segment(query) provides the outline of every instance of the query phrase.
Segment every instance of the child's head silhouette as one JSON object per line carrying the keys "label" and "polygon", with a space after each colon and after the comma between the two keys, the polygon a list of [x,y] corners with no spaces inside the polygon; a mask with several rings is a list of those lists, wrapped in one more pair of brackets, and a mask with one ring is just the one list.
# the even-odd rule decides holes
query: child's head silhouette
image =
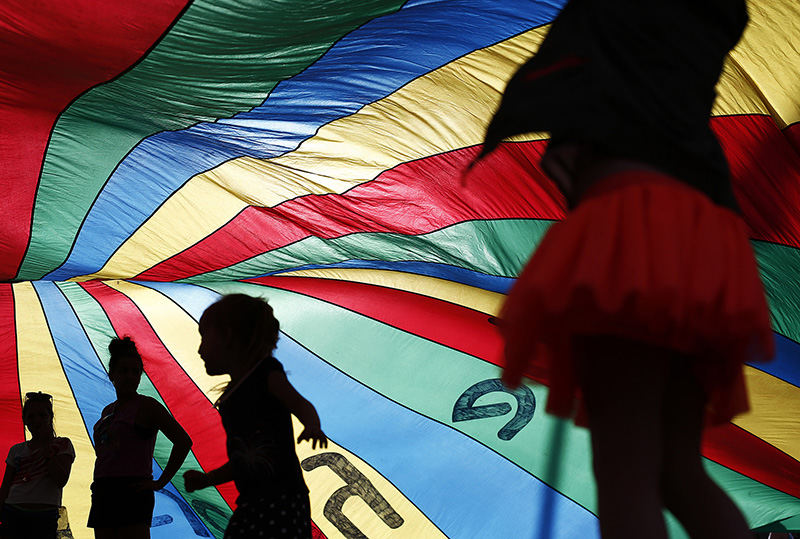
{"label": "child's head silhouette", "polygon": [[115,372],[119,366],[120,362],[123,358],[131,360],[138,368],[141,373],[144,369],[143,362],[135,343],[129,335],[122,338],[114,338],[109,342],[108,349],[110,353],[109,368],[110,375]]}
{"label": "child's head silhouette", "polygon": [[52,396],[40,391],[26,393],[22,409],[23,422],[33,436],[41,434],[51,434],[55,437],[55,432],[53,424],[54,418]]}
{"label": "child's head silhouette", "polygon": [[277,343],[279,328],[279,322],[274,316],[271,306],[263,299],[243,294],[230,294],[223,297],[206,309],[200,319],[199,326],[201,341],[199,352],[206,365],[207,372],[212,375],[230,373],[231,366],[229,362],[249,363],[270,356]]}
{"label": "child's head silhouette", "polygon": [[118,396],[122,394],[129,395],[136,393],[144,370],[143,361],[134,341],[127,335],[123,338],[113,338],[108,345],[110,355],[108,376],[114,386]]}

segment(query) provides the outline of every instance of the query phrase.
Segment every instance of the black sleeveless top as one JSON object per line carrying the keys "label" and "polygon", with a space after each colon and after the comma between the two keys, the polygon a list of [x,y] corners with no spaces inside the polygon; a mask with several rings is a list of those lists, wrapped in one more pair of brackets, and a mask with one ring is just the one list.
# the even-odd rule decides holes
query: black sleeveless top
{"label": "black sleeveless top", "polygon": [[517,134],[539,131],[550,132],[552,145],[565,141],[586,144],[613,158],[636,160],[646,163],[704,192],[717,204],[738,209],[730,184],[727,162],[709,123],[716,85],[726,55],[739,39],[748,19],[745,0],[570,0],[556,19],[536,55],[520,68],[508,84],[501,103],[488,128],[482,156],[493,150],[504,138]]}
{"label": "black sleeveless top", "polygon": [[271,357],[261,361],[241,383],[222,396],[218,405],[223,425],[227,435],[227,454],[233,470],[234,481],[241,498],[267,496],[288,492],[308,492],[295,450],[295,442],[290,411],[268,391],[268,377],[273,370],[283,372],[282,363]]}

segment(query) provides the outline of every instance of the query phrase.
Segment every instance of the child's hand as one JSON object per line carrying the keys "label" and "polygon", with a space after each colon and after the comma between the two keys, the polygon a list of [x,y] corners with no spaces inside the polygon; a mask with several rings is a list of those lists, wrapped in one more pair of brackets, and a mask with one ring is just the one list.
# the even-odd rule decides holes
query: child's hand
{"label": "child's hand", "polygon": [[188,470],[183,475],[185,488],[187,492],[192,492],[210,486],[210,483],[205,473],[197,470]]}
{"label": "child's hand", "polygon": [[137,482],[131,484],[131,488],[136,492],[140,492],[155,491],[161,490],[165,485],[160,482],[160,480],[152,480],[148,479],[148,480],[137,481]]}
{"label": "child's hand", "polygon": [[312,449],[315,449],[318,441],[320,448],[327,448],[328,441],[326,436],[320,427],[306,427],[297,439],[297,443],[306,440],[312,441]]}

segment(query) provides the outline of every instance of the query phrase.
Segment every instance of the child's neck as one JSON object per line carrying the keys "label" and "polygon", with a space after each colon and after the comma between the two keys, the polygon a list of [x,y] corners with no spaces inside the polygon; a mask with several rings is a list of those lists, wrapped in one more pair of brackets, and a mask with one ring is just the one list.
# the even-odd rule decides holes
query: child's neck
{"label": "child's neck", "polygon": [[136,391],[131,392],[122,392],[124,393],[117,392],[117,403],[121,405],[133,400],[138,394]]}
{"label": "child's neck", "polygon": [[31,445],[36,447],[41,446],[48,445],[49,443],[54,437],[52,433],[42,433],[38,434],[32,434],[30,441]]}
{"label": "child's neck", "polygon": [[260,360],[258,359],[250,359],[252,360],[242,362],[232,365],[230,373],[231,380],[231,384],[235,384],[239,382],[243,379],[252,371],[255,366]]}
{"label": "child's neck", "polygon": [[228,374],[230,375],[230,382],[228,383],[224,392],[214,404],[215,407],[219,407],[229,396],[229,395],[235,391],[248,375],[254,371],[260,360],[258,359],[249,362],[235,365]]}

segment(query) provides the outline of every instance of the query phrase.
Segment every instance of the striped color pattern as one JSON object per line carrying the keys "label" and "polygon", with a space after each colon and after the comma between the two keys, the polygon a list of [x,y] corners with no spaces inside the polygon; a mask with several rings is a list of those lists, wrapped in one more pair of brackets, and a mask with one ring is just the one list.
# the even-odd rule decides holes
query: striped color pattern
{"label": "striped color pattern", "polygon": [[[548,380],[529,380],[519,394],[497,390],[502,345],[488,318],[496,314],[510,285],[549,226],[564,215],[564,200],[537,165],[547,136],[534,132],[506,142],[470,175],[464,175],[510,75],[535,51],[564,0],[309,0],[299,3],[246,0],[142,1],[126,6],[95,0],[66,0],[47,6],[12,0],[0,7],[0,40],[6,45],[0,65],[0,379],[0,453],[26,437],[20,414],[23,393],[42,389],[54,395],[57,432],[72,439],[77,457],[64,496],[74,537],[85,538],[93,457],[92,425],[115,395],[107,375],[109,338],[131,334],[143,352],[145,371],[139,391],[160,401],[191,435],[195,445],[175,480],[156,496],[152,537],[222,537],[238,496],[232,483],[188,494],[178,476],[187,469],[213,469],[225,461],[224,432],[213,404],[223,379],[207,376],[197,352],[199,315],[222,294],[238,291],[268,298],[283,329],[276,354],[296,388],[316,405],[332,444],[324,451],[297,446],[311,494],[314,537],[351,537],[325,505],[345,480],[316,456],[326,452],[386,503],[372,507],[365,497],[341,507],[350,524],[367,537],[599,537],[587,431],[544,414]],[[750,0],[750,26],[726,62],[710,122],[725,151],[768,296],[778,353],[772,362],[745,366],[752,410],[707,433],[703,448],[706,468],[740,506],[752,528],[764,531],[800,528],[800,94],[800,7],[792,0]],[[498,413],[464,420],[458,404],[474,391],[489,391],[475,404]],[[171,444],[159,436],[154,457],[154,475],[166,465]],[[670,520],[671,537],[686,535]]]}

